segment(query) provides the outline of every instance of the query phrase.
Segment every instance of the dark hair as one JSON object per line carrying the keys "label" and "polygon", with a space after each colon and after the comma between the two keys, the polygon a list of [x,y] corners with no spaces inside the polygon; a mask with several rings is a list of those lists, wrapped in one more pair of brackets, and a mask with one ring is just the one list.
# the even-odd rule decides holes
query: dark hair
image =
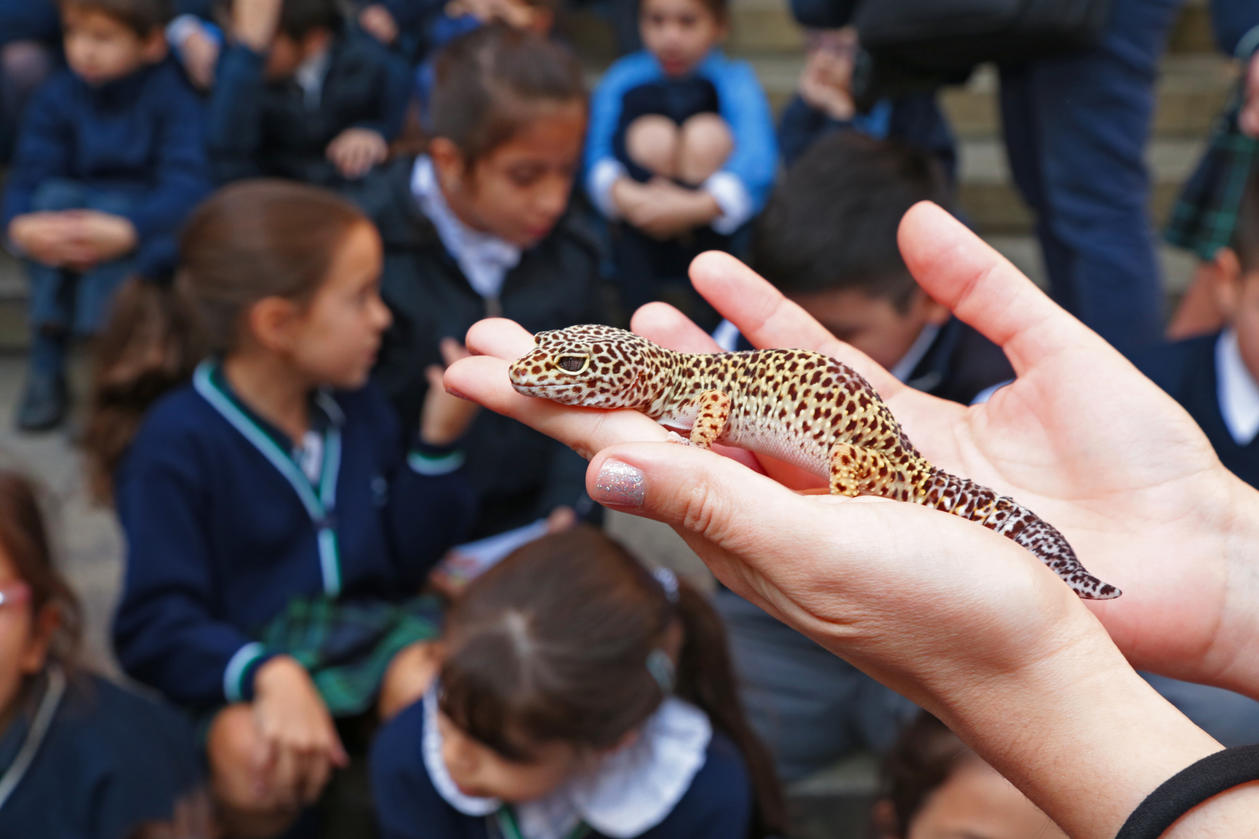
{"label": "dark hair", "polygon": [[354,226],[371,223],[357,208],[327,190],[290,181],[264,179],[238,182],[218,190],[195,209],[183,228],[174,285],[132,279],[120,292],[99,340],[90,413],[84,437],[93,488],[98,499],[108,501],[114,472],[148,407],[162,394],[188,377],[196,363],[208,354],[230,352],[238,342],[244,314],[257,302],[271,296],[306,302],[324,282],[335,253]]}
{"label": "dark hair", "polygon": [[[336,33],[344,24],[344,17],[339,0],[282,0],[280,14],[276,31],[298,41],[313,30],[325,29]],[[219,0],[217,17],[225,26],[230,24],[234,4],[253,0]]]}
{"label": "dark hair", "polygon": [[538,103],[567,103],[578,100],[585,106],[587,94],[580,62],[568,48],[542,36],[496,23],[483,26],[450,41],[440,50],[435,63],[435,78],[429,107],[431,136],[446,138],[460,151],[467,169],[512,137],[536,117]]}
{"label": "dark hair", "polygon": [[1253,166],[1239,205],[1231,245],[1236,254],[1243,272],[1259,271],[1259,166]]}
{"label": "dark hair", "polygon": [[30,587],[32,614],[36,617],[47,605],[56,608],[58,615],[58,625],[52,639],[50,655],[63,664],[73,666],[82,637],[82,611],[78,598],[55,566],[52,547],[35,484],[21,472],[0,465],[0,547],[14,565],[19,578]]}
{"label": "dark hair", "polygon": [[173,17],[171,0],[58,0],[58,6],[63,11],[68,8],[83,10],[99,11],[130,29],[143,39],[166,25]]}
{"label": "dark hair", "polygon": [[[729,0],[697,0],[703,6],[720,21],[724,21],[728,20],[729,10]],[[642,8],[646,0],[638,0],[638,13],[642,14]]]}
{"label": "dark hair", "polygon": [[754,226],[751,254],[751,266],[785,294],[804,294],[850,288],[891,301],[903,311],[919,289],[902,260],[895,237],[902,216],[916,201],[930,200],[948,207],[950,196],[946,176],[931,156],[897,142],[875,140],[851,130],[828,134],[812,144],[788,170]]}
{"label": "dark hair", "polygon": [[448,614],[443,638],[440,707],[458,728],[509,760],[527,761],[534,745],[558,741],[598,750],[612,748],[654,712],[667,695],[646,663],[654,650],[666,649],[680,622],[682,644],[676,667],[675,695],[705,710],[715,727],[735,742],[747,765],[756,793],[754,837],[782,831],[785,819],[782,796],[768,751],[752,731],[743,714],[721,620],[701,593],[680,580],[675,604],[648,570],[616,542],[594,527],[581,526],[528,543],[474,581]]}
{"label": "dark hair", "polygon": [[880,781],[882,797],[891,804],[891,817],[895,823],[884,826],[887,833],[901,839],[909,835],[909,828],[930,794],[944,783],[962,760],[975,755],[957,736],[935,717],[926,711],[922,711],[904,728],[882,764]]}

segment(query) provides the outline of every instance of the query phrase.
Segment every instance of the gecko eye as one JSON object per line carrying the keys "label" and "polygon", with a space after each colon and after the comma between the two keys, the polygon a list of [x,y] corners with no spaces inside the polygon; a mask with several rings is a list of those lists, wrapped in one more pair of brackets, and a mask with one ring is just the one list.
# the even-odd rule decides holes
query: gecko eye
{"label": "gecko eye", "polygon": [[587,367],[590,361],[590,356],[562,356],[557,359],[556,364],[559,368],[568,372],[576,373],[581,372]]}

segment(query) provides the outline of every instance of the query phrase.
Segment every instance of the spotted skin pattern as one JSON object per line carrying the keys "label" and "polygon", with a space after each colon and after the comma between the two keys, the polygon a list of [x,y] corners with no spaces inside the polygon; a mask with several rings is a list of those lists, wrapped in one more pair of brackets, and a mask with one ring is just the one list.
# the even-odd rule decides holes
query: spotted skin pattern
{"label": "spotted skin pattern", "polygon": [[510,379],[518,392],[570,405],[637,409],[670,428],[690,431],[689,442],[705,448],[718,441],[788,461],[829,480],[832,494],[873,495],[935,508],[977,522],[1028,549],[1054,571],[1083,599],[1118,598],[1120,590],[1088,574],[1061,533],[1020,504],[968,479],[938,469],[921,456],[871,385],[854,369],[828,356],[804,350],[773,349],[731,353],[691,354],[670,351],[629,332],[602,325],[584,325],[537,333],[533,350],[510,365]]}

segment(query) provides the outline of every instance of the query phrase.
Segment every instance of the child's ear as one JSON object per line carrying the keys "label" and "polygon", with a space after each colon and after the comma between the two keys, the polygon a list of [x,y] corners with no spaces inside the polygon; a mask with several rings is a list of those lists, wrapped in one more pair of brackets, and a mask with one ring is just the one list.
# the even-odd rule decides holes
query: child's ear
{"label": "child's ear", "polygon": [[293,327],[296,320],[297,309],[293,301],[277,296],[271,296],[258,301],[249,308],[246,317],[248,330],[254,341],[267,349],[275,351],[285,351],[291,348]]}
{"label": "child's ear", "polygon": [[142,56],[145,63],[155,64],[166,58],[169,49],[165,31],[160,27],[154,29],[142,42]]}
{"label": "child's ear", "polygon": [[1222,247],[1216,253],[1213,259],[1201,266],[1205,272],[1219,310],[1225,315],[1225,319],[1231,321],[1238,305],[1241,290],[1242,270],[1236,253],[1230,247]]}
{"label": "child's ear", "polygon": [[433,163],[439,182],[445,190],[454,191],[460,188],[467,174],[465,160],[463,155],[452,141],[444,137],[434,137],[429,144],[429,156]]}
{"label": "child's ear", "polygon": [[60,609],[53,603],[46,603],[34,617],[34,629],[30,642],[21,655],[20,667],[22,672],[29,675],[39,672],[44,666],[53,637],[61,622]]}

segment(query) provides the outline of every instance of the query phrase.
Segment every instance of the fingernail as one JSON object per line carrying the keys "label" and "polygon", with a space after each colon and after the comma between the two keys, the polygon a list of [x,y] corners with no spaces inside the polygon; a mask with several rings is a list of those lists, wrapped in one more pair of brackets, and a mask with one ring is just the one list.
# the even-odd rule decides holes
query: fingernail
{"label": "fingernail", "polygon": [[644,498],[644,474],[640,469],[618,460],[608,458],[602,465],[595,482],[593,498],[597,502],[626,507],[637,507],[642,505]]}

